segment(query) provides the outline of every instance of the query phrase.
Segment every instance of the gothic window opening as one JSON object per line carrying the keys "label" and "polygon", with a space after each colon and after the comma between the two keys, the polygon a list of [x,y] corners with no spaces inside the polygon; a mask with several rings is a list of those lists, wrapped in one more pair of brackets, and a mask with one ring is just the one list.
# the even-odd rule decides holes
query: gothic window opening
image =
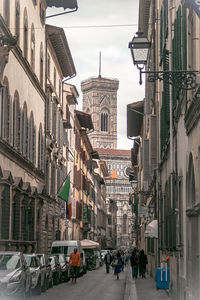
{"label": "gothic window opening", "polygon": [[11,98],[9,94],[9,90],[8,83],[7,79],[4,80],[5,87],[2,88],[1,93],[1,101],[0,106],[1,118],[0,122],[1,122],[0,130],[0,134],[2,138],[9,142],[10,132],[10,125],[11,119],[10,112],[11,106],[10,108],[11,102]]}
{"label": "gothic window opening", "polygon": [[28,127],[27,110],[27,105],[25,102],[24,105],[22,115],[21,130],[22,134],[21,143],[22,141],[21,147],[22,153],[26,158],[28,155]]}
{"label": "gothic window opening", "polygon": [[20,31],[20,4],[19,0],[16,0],[15,16],[15,34],[18,39],[18,43],[19,45]]}
{"label": "gothic window opening", "polygon": [[44,65],[43,50],[43,46],[41,43],[40,50],[40,83],[42,87],[43,85],[43,80],[44,74],[43,76],[44,72],[43,69],[44,71]]}
{"label": "gothic window opening", "polygon": [[28,54],[28,23],[27,12],[25,8],[24,13],[24,29],[23,27],[24,35],[24,39],[23,43],[24,47],[24,56],[27,60],[28,56],[27,58]]}
{"label": "gothic window opening", "polygon": [[43,135],[42,126],[40,123],[40,126],[38,136],[38,168],[43,171],[44,169],[44,142]]}
{"label": "gothic window opening", "polygon": [[106,113],[101,113],[101,131],[108,132],[108,114]]}
{"label": "gothic window opening", "polygon": [[36,151],[35,146],[36,148],[36,143],[35,138],[36,140],[35,133],[35,128],[34,121],[33,112],[31,112],[29,123],[29,158],[32,163],[35,164],[35,157]]}
{"label": "gothic window opening", "polygon": [[10,185],[4,185],[4,187],[1,196],[1,201],[0,206],[1,210],[0,214],[1,226],[0,225],[1,231],[1,239],[5,239],[5,240],[9,239],[10,218]]}
{"label": "gothic window opening", "polygon": [[35,33],[34,26],[32,23],[31,30],[31,48],[30,46],[31,50],[31,66],[34,72],[35,68]]}
{"label": "gothic window opening", "polygon": [[21,194],[17,190],[13,200],[12,209],[13,213],[12,214],[12,236],[13,240],[19,240],[20,238],[20,206],[20,200]]}
{"label": "gothic window opening", "polygon": [[19,99],[19,95],[17,91],[16,91],[14,95],[13,108],[13,140],[13,144],[14,148],[18,151],[20,150],[20,114],[21,114],[20,110]]}

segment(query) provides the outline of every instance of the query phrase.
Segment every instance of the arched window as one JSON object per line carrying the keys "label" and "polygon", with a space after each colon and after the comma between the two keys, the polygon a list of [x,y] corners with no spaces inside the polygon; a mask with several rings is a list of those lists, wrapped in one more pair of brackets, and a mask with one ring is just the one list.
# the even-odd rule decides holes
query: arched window
{"label": "arched window", "polygon": [[43,46],[41,42],[40,49],[40,83],[42,87],[43,85],[43,75],[44,65],[43,50]]}
{"label": "arched window", "polygon": [[108,114],[106,113],[101,113],[101,131],[107,132],[108,130]]}
{"label": "arched window", "polygon": [[19,99],[19,95],[17,91],[16,91],[14,95],[13,108],[13,145],[19,152],[20,148],[20,110]]}
{"label": "arched window", "polygon": [[15,195],[12,202],[12,236],[13,240],[19,240],[20,236],[20,205],[21,193],[18,191],[16,191]]}
{"label": "arched window", "polygon": [[125,213],[123,216],[123,234],[127,234],[127,216]]}
{"label": "arched window", "polygon": [[18,0],[16,0],[15,11],[15,35],[16,35],[18,39],[18,43],[19,45],[20,31],[20,1]]}
{"label": "arched window", "polygon": [[1,90],[1,99],[0,108],[1,116],[0,114],[1,120],[0,119],[1,124],[0,129],[0,134],[2,138],[9,142],[10,132],[10,118],[11,120],[10,112],[11,98],[9,94],[9,86],[7,78],[5,78],[4,81],[4,86]]}
{"label": "arched window", "polygon": [[11,190],[10,185],[6,184],[1,186],[1,190],[0,209],[0,217],[1,215],[0,222],[1,227],[0,225],[1,230],[0,235],[1,233],[1,239],[5,239],[5,240],[9,239],[10,218],[10,205],[11,197],[10,192]]}
{"label": "arched window", "polygon": [[33,112],[31,112],[29,123],[29,158],[32,163],[35,164],[36,145],[36,143],[35,128],[34,121]]}
{"label": "arched window", "polygon": [[32,23],[31,30],[31,47],[30,45],[31,53],[31,66],[34,72],[35,68],[35,33],[34,26]]}
{"label": "arched window", "polygon": [[43,171],[44,169],[44,143],[43,136],[42,125],[40,124],[38,136],[38,168]]}
{"label": "arched window", "polygon": [[4,0],[4,16],[5,22],[9,28],[10,24],[10,0]]}
{"label": "arched window", "polygon": [[27,58],[28,54],[28,22],[27,11],[25,8],[24,13],[23,34],[24,42],[23,40],[24,50],[24,56],[27,60],[28,56]]}
{"label": "arched window", "polygon": [[27,110],[27,105],[25,102],[24,105],[22,113],[21,131],[22,135],[21,144],[21,148],[22,154],[26,157],[28,157],[28,127]]}

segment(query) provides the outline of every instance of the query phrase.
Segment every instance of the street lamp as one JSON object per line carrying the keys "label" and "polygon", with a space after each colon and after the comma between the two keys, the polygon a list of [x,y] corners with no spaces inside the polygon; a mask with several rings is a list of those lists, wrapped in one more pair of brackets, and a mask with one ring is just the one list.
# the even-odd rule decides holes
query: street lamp
{"label": "street lamp", "polygon": [[146,37],[143,36],[143,33],[139,32],[136,34],[139,36],[134,36],[131,42],[129,42],[129,46],[131,53],[134,65],[136,65],[140,72],[140,78],[139,83],[141,86],[142,82],[142,74],[148,74],[148,82],[154,82],[159,79],[164,81],[181,89],[186,90],[190,90],[195,89],[197,84],[196,79],[198,71],[177,70],[171,71],[143,71],[144,68],[147,63],[148,57],[149,47],[150,49],[151,44]]}

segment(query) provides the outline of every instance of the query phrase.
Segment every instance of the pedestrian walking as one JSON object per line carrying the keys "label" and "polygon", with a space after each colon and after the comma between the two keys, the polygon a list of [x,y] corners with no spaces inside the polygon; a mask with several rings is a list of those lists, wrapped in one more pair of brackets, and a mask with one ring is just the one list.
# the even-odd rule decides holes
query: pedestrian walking
{"label": "pedestrian walking", "polygon": [[131,267],[132,269],[132,278],[137,278],[138,274],[138,268],[139,260],[137,254],[135,250],[134,249],[130,258]]}
{"label": "pedestrian walking", "polygon": [[114,275],[118,276],[117,277],[117,280],[119,280],[119,273],[121,272],[122,268],[122,258],[120,253],[118,250],[115,261],[114,262]]}
{"label": "pedestrian walking", "polygon": [[109,273],[110,271],[110,265],[112,261],[112,257],[109,251],[108,250],[104,258],[105,263],[106,267],[106,273]]}
{"label": "pedestrian walking", "polygon": [[76,283],[77,278],[79,274],[79,270],[81,261],[80,255],[77,250],[77,248],[74,248],[74,250],[70,255],[69,263],[71,271],[71,275],[72,283]]}
{"label": "pedestrian walking", "polygon": [[140,274],[142,275],[139,275],[143,277],[141,278],[145,278],[146,268],[146,266],[148,263],[147,255],[145,254],[143,248],[140,252],[139,261]]}

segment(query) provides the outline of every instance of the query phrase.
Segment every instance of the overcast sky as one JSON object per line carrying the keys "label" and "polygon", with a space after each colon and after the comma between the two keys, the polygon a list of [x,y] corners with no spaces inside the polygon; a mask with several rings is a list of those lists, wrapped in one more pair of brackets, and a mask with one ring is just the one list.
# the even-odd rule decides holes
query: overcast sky
{"label": "overcast sky", "polygon": [[[139,0],[77,0],[78,4],[78,11],[65,15],[47,19],[47,23],[64,28],[73,59],[77,74],[78,75],[68,83],[75,84],[79,92],[79,96],[77,109],[82,110],[82,95],[80,87],[80,82],[94,76],[98,76],[99,68],[99,53],[101,50],[102,62],[102,69],[101,73],[102,77],[111,78],[115,78],[119,80],[118,100],[118,114],[117,118],[118,134],[118,149],[131,149],[133,142],[127,139],[127,125],[126,108],[129,103],[142,100],[144,96],[144,85],[139,86],[139,72],[133,64],[128,44],[132,39],[138,28],[138,4]],[[127,24],[133,24],[133,26],[108,27],[72,28],[72,27],[107,25],[125,25]],[[63,12],[63,9],[52,8],[47,11],[47,15],[58,12]]]}

